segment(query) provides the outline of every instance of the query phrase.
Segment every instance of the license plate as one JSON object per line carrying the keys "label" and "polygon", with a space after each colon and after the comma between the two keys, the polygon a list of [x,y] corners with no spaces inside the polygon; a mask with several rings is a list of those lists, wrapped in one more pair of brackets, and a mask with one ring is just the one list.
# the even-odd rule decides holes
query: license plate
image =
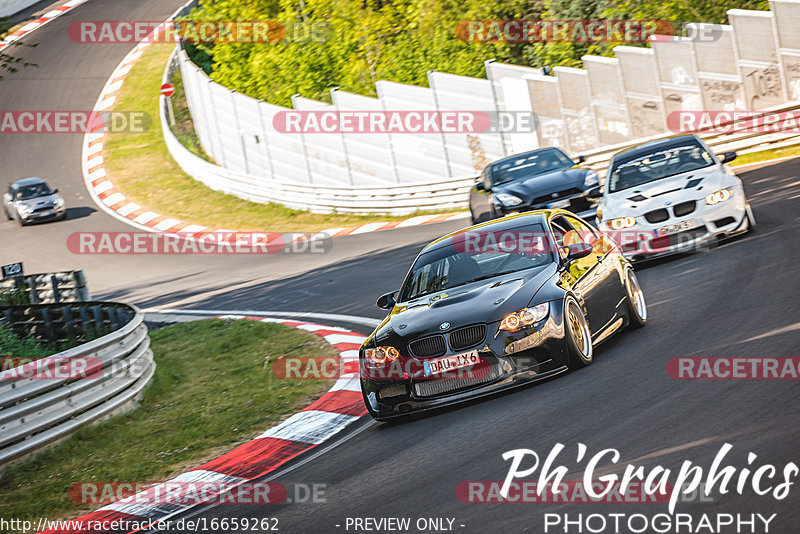
{"label": "license plate", "polygon": [[570,206],[570,201],[571,200],[568,199],[564,200],[560,200],[553,202],[549,204],[548,205],[549,208],[557,209],[558,208],[566,208]]}
{"label": "license plate", "polygon": [[46,211],[39,212],[38,215],[40,217],[48,216],[52,214],[52,211],[50,210],[44,210]]}
{"label": "license plate", "polygon": [[690,219],[682,222],[670,225],[663,226],[656,230],[656,237],[670,235],[678,233],[692,229],[698,226],[696,220]]}
{"label": "license plate", "polygon": [[480,361],[477,350],[468,353],[428,360],[423,361],[424,376],[433,376],[443,374],[458,369],[475,365]]}

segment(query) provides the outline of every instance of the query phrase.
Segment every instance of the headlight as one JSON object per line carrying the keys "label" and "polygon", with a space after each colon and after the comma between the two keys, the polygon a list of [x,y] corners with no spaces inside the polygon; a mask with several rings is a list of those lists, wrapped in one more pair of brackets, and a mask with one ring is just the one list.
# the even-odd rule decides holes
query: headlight
{"label": "headlight", "polygon": [[590,171],[585,177],[584,186],[589,187],[594,186],[598,184],[598,174],[594,171]]}
{"label": "headlight", "polygon": [[714,205],[725,201],[731,198],[731,194],[729,190],[725,189],[722,189],[706,196],[705,200],[707,205]]}
{"label": "headlight", "polygon": [[391,346],[380,346],[378,347],[365,349],[365,362],[371,367],[381,367],[384,365],[389,365],[400,356],[399,351],[395,348]]}
{"label": "headlight", "polygon": [[632,227],[636,225],[636,221],[634,217],[623,217],[609,220],[607,224],[611,229],[616,230],[621,230]]}
{"label": "headlight", "polygon": [[549,303],[544,303],[530,308],[526,308],[517,312],[508,315],[502,320],[499,328],[500,330],[515,331],[525,326],[529,326],[546,318],[549,312]]}
{"label": "headlight", "polygon": [[59,197],[59,198],[56,199],[54,203],[55,207],[59,208],[64,206],[64,199]]}
{"label": "headlight", "polygon": [[523,201],[519,198],[513,195],[505,193],[499,193],[495,195],[495,198],[505,206],[515,206],[521,204]]}
{"label": "headlight", "polygon": [[29,214],[33,212],[33,207],[24,204],[20,206],[19,211],[24,214]]}

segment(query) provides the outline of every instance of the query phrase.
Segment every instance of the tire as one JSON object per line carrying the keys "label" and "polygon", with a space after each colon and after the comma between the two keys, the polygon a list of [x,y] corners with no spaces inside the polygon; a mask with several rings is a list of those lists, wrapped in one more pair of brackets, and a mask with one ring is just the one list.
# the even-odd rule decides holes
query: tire
{"label": "tire", "polygon": [[4,205],[4,210],[6,218],[9,220],[13,220],[13,219],[5,206]]}
{"label": "tire", "polygon": [[470,212],[472,225],[478,224],[479,221],[477,220],[471,207],[470,208]]}
{"label": "tire", "polygon": [[647,309],[645,299],[633,269],[628,268],[625,272],[625,279],[624,284],[626,295],[626,302],[628,307],[629,327],[633,329],[639,328],[647,324]]}
{"label": "tire", "polygon": [[756,222],[749,203],[747,203],[745,207],[745,211],[748,224],[748,231],[751,232],[756,229]]}
{"label": "tire", "polygon": [[573,297],[567,297],[564,306],[564,316],[565,338],[568,356],[568,367],[571,369],[576,369],[590,365],[593,360],[593,349],[590,329],[585,316],[581,308]]}

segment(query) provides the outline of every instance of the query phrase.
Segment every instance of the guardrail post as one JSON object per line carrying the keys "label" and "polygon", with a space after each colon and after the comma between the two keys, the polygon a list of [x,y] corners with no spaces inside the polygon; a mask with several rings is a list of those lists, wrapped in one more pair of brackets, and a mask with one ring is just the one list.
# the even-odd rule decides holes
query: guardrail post
{"label": "guardrail post", "polygon": [[62,316],[64,322],[67,335],[70,339],[75,339],[77,338],[74,327],[72,314],[69,306],[65,306],[61,308]]}
{"label": "guardrail post", "polygon": [[29,296],[31,304],[39,304],[40,302],[38,291],[35,281],[33,277],[26,279],[29,290]]}
{"label": "guardrail post", "polygon": [[57,278],[55,274],[50,276],[50,279],[55,303],[60,303],[61,301],[60,296],[60,292],[58,286],[58,282]]}

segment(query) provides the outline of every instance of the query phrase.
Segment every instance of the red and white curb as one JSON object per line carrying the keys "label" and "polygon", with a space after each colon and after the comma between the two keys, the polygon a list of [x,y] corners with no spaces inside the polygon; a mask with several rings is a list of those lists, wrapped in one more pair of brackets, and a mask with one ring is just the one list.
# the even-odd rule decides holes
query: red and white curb
{"label": "red and white curb", "polygon": [[[147,231],[174,233],[187,237],[198,238],[216,232],[232,233],[235,231],[198,225],[151,211],[128,198],[115,187],[113,180],[106,171],[103,156],[104,135],[101,120],[91,126],[84,138],[82,160],[82,169],[86,186],[95,203],[111,215],[134,227]],[[316,232],[304,232],[311,240],[359,234],[447,221],[466,218],[468,212],[421,215],[402,220],[368,223],[357,226],[324,229]],[[133,66],[147,48],[155,41],[154,37],[163,32],[167,21],[165,21],[131,51],[116,68],[104,86],[93,111],[98,114],[111,110],[120,92],[125,79]],[[269,242],[282,234],[273,233],[264,241]],[[304,234],[295,234],[293,239],[300,239]]]}
{"label": "red and white curb", "polygon": [[[189,482],[223,483],[229,488],[266,475],[296,456],[321,444],[367,413],[362,397],[358,376],[358,350],[366,336],[342,328],[298,321],[237,315],[219,315],[224,319],[239,319],[279,323],[311,332],[323,338],[338,351],[345,371],[329,390],[315,402],[249,441],[221,456],[164,483]],[[151,488],[142,492],[79,517],[70,522],[72,530],[51,530],[43,532],[86,534],[94,531],[79,527],[107,522],[120,521],[138,522],[162,520],[191,508],[191,504],[178,504],[191,499],[182,499],[179,494],[169,502],[148,503],[148,494],[156,490]],[[184,484],[185,491],[190,491],[191,485]]]}
{"label": "red and white curb", "polygon": [[21,38],[81,4],[89,0],[72,0],[49,11],[40,17],[26,24],[8,35],[2,40],[0,40],[0,51]]}

